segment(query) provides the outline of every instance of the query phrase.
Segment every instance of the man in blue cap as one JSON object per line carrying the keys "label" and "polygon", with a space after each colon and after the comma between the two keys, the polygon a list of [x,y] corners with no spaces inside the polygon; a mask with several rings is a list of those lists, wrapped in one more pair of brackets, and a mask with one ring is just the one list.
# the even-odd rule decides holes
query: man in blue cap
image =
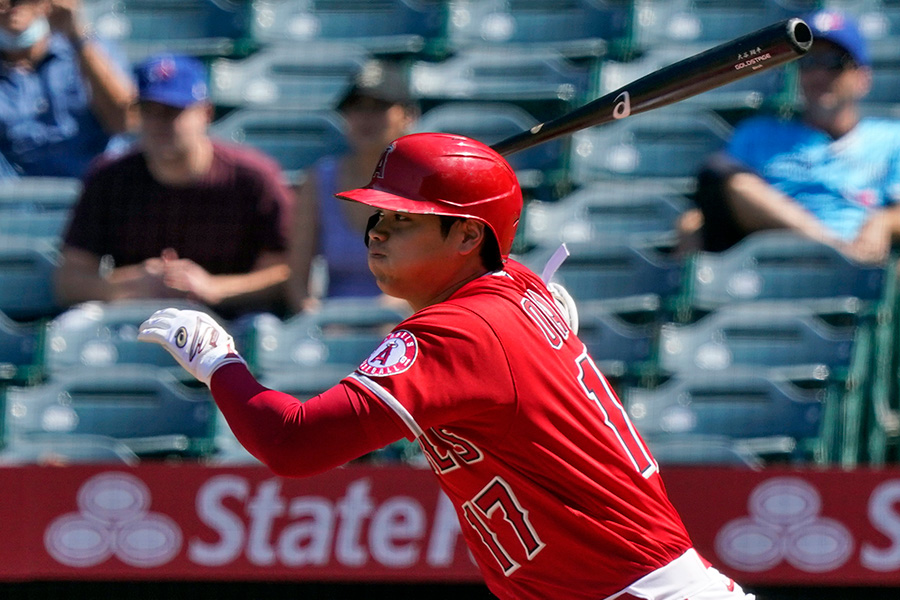
{"label": "man in blue cap", "polygon": [[799,62],[799,80],[804,102],[800,117],[789,120],[768,116],[753,117],[738,125],[726,150],[712,158],[698,180],[697,202],[704,214],[703,238],[706,250],[722,250],[750,232],[766,229],[787,229],[835,247],[854,260],[873,263],[884,261],[900,232],[900,124],[886,119],[863,118],[860,103],[871,88],[871,63],[866,44],[853,17],[840,12],[821,10],[806,18],[813,32],[814,46]]}
{"label": "man in blue cap", "polygon": [[283,282],[287,279],[286,244],[283,219],[292,199],[275,160],[255,150],[210,139],[208,132],[214,109],[208,98],[207,76],[203,64],[191,57],[165,54],[148,58],[135,68],[142,136],[133,150],[119,157],[102,157],[89,171],[64,238],[63,261],[56,278],[56,292],[63,306],[85,301],[156,297],[186,298],[201,302],[227,317],[257,311],[282,312]]}

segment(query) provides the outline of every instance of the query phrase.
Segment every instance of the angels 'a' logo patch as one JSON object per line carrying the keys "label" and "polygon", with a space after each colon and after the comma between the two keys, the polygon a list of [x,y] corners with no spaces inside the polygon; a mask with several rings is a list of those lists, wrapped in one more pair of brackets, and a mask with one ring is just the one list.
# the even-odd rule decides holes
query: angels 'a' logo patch
{"label": "angels 'a' logo patch", "polygon": [[380,377],[393,375],[404,372],[412,366],[418,354],[418,347],[416,338],[411,332],[404,330],[399,330],[391,333],[386,337],[375,351],[357,369],[365,375]]}

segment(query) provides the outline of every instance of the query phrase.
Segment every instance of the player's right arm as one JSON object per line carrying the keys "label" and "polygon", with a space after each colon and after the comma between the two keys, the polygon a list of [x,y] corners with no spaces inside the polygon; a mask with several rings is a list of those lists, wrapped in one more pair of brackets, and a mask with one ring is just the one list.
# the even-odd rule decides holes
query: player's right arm
{"label": "player's right arm", "polygon": [[140,326],[138,337],[140,341],[157,343],[170,353],[191,375],[210,387],[214,398],[236,437],[248,451],[279,475],[300,477],[326,471],[402,438],[407,433],[381,403],[370,399],[361,391],[342,383],[304,403],[288,394],[266,388],[256,381],[237,352],[232,336],[210,316],[200,311],[169,308],[157,311]]}

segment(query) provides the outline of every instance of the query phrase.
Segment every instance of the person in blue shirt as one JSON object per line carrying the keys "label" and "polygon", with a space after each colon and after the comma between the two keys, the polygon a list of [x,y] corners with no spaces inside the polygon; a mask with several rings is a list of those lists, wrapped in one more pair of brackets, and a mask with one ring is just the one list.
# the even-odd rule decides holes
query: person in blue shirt
{"label": "person in blue shirt", "polygon": [[81,11],[81,0],[9,0],[0,7],[0,178],[33,176],[81,177],[91,160],[106,150],[114,136],[134,129],[136,113],[133,108],[135,93],[127,60],[107,44],[102,44],[92,35]]}
{"label": "person in blue shirt", "polygon": [[862,116],[860,103],[871,88],[871,62],[866,45],[855,21],[848,15],[832,11],[819,11],[806,18],[813,31],[814,43],[808,54],[799,60],[799,78],[804,104],[800,118],[782,119],[771,116],[756,116],[739,123],[725,151],[713,157],[698,178],[697,202],[703,213],[702,239],[706,250],[721,251],[752,231],[768,229],[788,229],[836,248],[850,258],[862,262],[877,263],[886,259],[892,245],[900,236],[900,122]]}
{"label": "person in blue shirt", "polygon": [[367,184],[385,147],[395,139],[409,132],[418,118],[419,108],[409,89],[408,76],[401,65],[384,60],[370,60],[356,73],[335,108],[344,116],[349,151],[344,154],[323,157],[312,166],[297,193],[290,235],[290,255],[291,277],[287,288],[292,309],[296,312],[316,307],[320,298],[310,286],[310,277],[315,257],[321,257],[326,265],[327,287],[321,295],[326,298],[341,297],[373,297],[382,295],[369,269],[366,248],[361,242],[367,231],[367,223],[373,212],[370,208],[337,200],[334,193]]}

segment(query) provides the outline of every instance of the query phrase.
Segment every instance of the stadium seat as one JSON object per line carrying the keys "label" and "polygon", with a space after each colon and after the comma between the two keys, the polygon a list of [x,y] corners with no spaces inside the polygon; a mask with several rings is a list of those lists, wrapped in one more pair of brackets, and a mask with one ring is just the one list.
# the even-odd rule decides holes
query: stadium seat
{"label": "stadium seat", "polygon": [[425,106],[456,100],[479,101],[497,101],[514,103],[526,109],[539,120],[544,121],[563,110],[582,103],[591,92],[593,66],[566,60],[561,54],[549,52],[537,53],[469,50],[454,55],[440,62],[416,61],[411,68],[411,84],[413,93],[422,100]]}
{"label": "stadium seat", "polygon": [[43,238],[52,243],[57,242],[67,224],[71,208],[78,198],[81,188],[80,180],[72,178],[38,177],[16,179],[0,181],[0,238],[6,236]]}
{"label": "stadium seat", "polygon": [[731,0],[651,0],[642,4],[641,18],[635,20],[635,46],[645,50],[662,47],[689,47],[692,54],[746,34],[786,18],[799,16],[814,8],[813,2],[774,0],[744,0],[738,3]]}
{"label": "stadium seat", "polygon": [[39,433],[8,439],[5,447],[0,452],[0,465],[11,466],[35,465],[42,466],[64,466],[76,464],[113,464],[127,466],[136,466],[141,460],[124,442],[106,436],[83,434],[73,434]]}
{"label": "stadium seat", "polygon": [[[210,313],[209,309],[199,304],[171,299],[147,299],[110,302],[86,302],[67,309],[46,325],[41,363],[46,375],[52,378],[65,373],[84,368],[107,368],[125,365],[140,365],[146,368],[157,368],[168,372],[178,379],[189,382],[194,380],[160,345],[137,341],[137,334],[139,325],[157,310],[169,307],[198,310]],[[236,339],[240,339],[240,332],[229,325],[229,330]]]}
{"label": "stadium seat", "polygon": [[19,321],[30,321],[54,316],[60,309],[54,297],[52,278],[59,261],[59,253],[56,242],[36,237],[0,236],[0,310],[12,319]]}
{"label": "stadium seat", "polygon": [[[661,253],[652,244],[635,244],[580,242],[567,245],[570,255],[555,273],[553,280],[563,284],[580,306],[585,302],[629,298],[654,298],[661,307],[679,291],[682,267],[679,261]],[[556,246],[537,248],[519,258],[526,265],[540,275]]]}
{"label": "stadium seat", "polygon": [[209,453],[213,446],[215,422],[215,406],[208,390],[184,386],[170,374],[136,365],[129,365],[115,368],[85,368],[60,374],[51,380],[31,387],[12,387],[7,389],[6,428],[11,437],[55,433],[102,435],[120,440],[139,456],[176,456],[197,457]]}
{"label": "stadium seat", "polygon": [[688,261],[683,289],[684,293],[679,303],[680,320],[690,319],[730,303],[769,300],[805,302],[851,297],[868,306],[874,305],[883,293],[885,273],[884,267],[858,264],[849,260],[832,247],[783,231],[755,232],[728,250],[719,253],[699,252]]}
{"label": "stadium seat", "polygon": [[337,368],[344,374],[349,373],[373,352],[390,330],[407,316],[407,312],[378,305],[376,300],[371,298],[326,299],[318,310],[301,313],[283,322],[273,315],[259,315],[253,319],[253,345],[248,357],[253,367],[263,376],[279,372],[284,373],[301,368],[319,368],[325,365],[341,365]]}
{"label": "stadium seat", "polygon": [[510,52],[524,52],[550,50],[572,57],[603,57],[609,50],[622,52],[628,44],[633,9],[630,2],[596,2],[584,0],[558,0],[554,2],[542,0],[450,0],[450,16],[447,33],[449,48],[453,51],[487,47],[500,48]]}
{"label": "stadium seat", "polygon": [[615,178],[654,178],[689,179],[695,176],[704,160],[725,145],[731,135],[731,126],[713,112],[674,105],[634,116],[605,125],[597,126],[576,132],[572,137],[570,160],[570,176],[575,185],[586,185],[594,181]]}
{"label": "stadium seat", "polygon": [[616,390],[628,382],[634,382],[646,374],[654,355],[657,341],[658,327],[654,320],[658,307],[652,304],[646,307],[651,317],[634,318],[633,313],[620,314],[610,306],[599,303],[583,303],[578,307],[579,321],[578,337],[585,345],[598,366]]}
{"label": "stadium seat", "polygon": [[265,48],[246,58],[236,59],[221,58],[213,61],[210,67],[210,95],[213,102],[219,107],[270,107],[309,111],[334,109],[352,78],[370,56],[363,48],[352,46],[333,46],[313,52],[299,52],[293,47],[277,47]]}
{"label": "stadium seat", "polygon": [[794,457],[809,459],[820,438],[827,394],[821,389],[805,389],[795,385],[788,380],[768,377],[755,370],[733,369],[726,373],[677,376],[652,389],[633,387],[625,390],[623,399],[633,423],[642,436],[652,437],[665,435],[712,434],[737,439],[767,440],[789,438],[797,442],[796,451],[789,446]]}
{"label": "stadium seat", "polygon": [[151,54],[159,52],[174,52],[203,57],[227,56],[246,51],[243,47],[249,34],[248,11],[249,3],[237,0],[88,0],[85,5],[87,16],[99,34],[123,47],[130,60],[137,61]]}
{"label": "stadium seat", "polygon": [[347,147],[344,131],[344,122],[339,113],[331,111],[303,111],[287,109],[244,108],[235,110],[211,125],[210,132],[215,136],[237,143],[251,146],[267,154],[278,161],[288,180],[295,182],[300,180],[304,171],[322,156],[343,153]]}
{"label": "stadium seat", "polygon": [[681,434],[677,435],[657,435],[643,438],[657,463],[664,466],[683,466],[712,465],[745,468],[756,470],[762,469],[765,463],[761,456],[755,451],[753,445],[724,436],[712,434]]}
{"label": "stadium seat", "polygon": [[445,34],[447,10],[444,2],[437,0],[258,0],[252,3],[251,37],[259,45],[302,45],[306,50],[317,51],[320,45],[338,42],[354,44],[373,54],[428,53],[442,53]]}
{"label": "stadium seat", "polygon": [[670,180],[639,179],[621,180],[594,181],[554,202],[533,201],[526,206],[523,221],[523,241],[526,246],[541,245],[547,246],[560,243],[621,241],[636,237],[656,237],[674,233],[678,217],[692,205],[685,191]]}
{"label": "stadium seat", "polygon": [[[450,101],[431,108],[422,115],[415,127],[416,132],[436,132],[455,133],[476,139],[489,145],[531,128],[539,123],[537,119],[519,106],[503,102],[456,102]],[[509,155],[506,159],[516,171],[521,187],[533,190],[550,184],[560,177],[562,169],[562,140],[552,140],[529,149]]]}
{"label": "stadium seat", "polygon": [[38,381],[42,374],[40,354],[43,341],[43,331],[40,324],[32,323],[17,323],[0,311],[0,384],[12,383],[22,385]]}
{"label": "stadium seat", "polygon": [[821,365],[831,372],[847,373],[852,357],[856,328],[852,326],[837,327],[827,322],[806,305],[778,305],[761,301],[724,306],[691,324],[667,323],[660,328],[659,365],[664,372],[672,374],[698,372],[723,372],[735,366],[782,367],[793,365]]}

